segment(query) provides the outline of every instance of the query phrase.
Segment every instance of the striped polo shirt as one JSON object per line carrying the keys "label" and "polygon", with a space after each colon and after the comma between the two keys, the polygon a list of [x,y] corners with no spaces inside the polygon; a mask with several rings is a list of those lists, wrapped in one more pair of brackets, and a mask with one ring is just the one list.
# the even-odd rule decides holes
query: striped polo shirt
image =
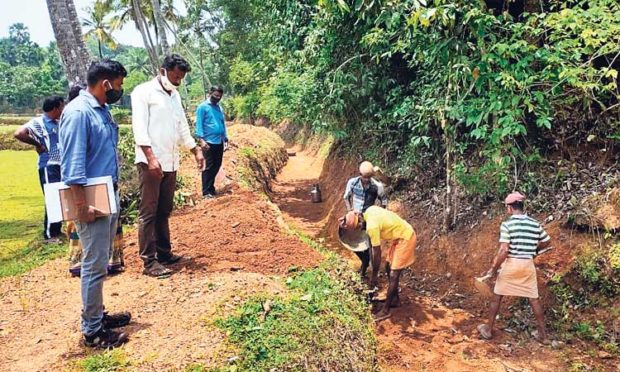
{"label": "striped polo shirt", "polygon": [[47,149],[47,151],[39,154],[39,160],[38,165],[39,169],[45,168],[48,165],[60,165],[61,161],[60,150],[58,144],[58,122],[51,119],[45,114],[40,115],[42,116],[33,119],[26,123],[25,127],[30,132],[30,136],[38,142],[44,145]]}
{"label": "striped polo shirt", "polygon": [[538,221],[524,214],[522,215],[514,215],[501,224],[499,243],[509,243],[508,257],[525,259],[529,259],[536,256],[537,247],[539,242],[545,242],[550,240],[550,238],[542,227]]}

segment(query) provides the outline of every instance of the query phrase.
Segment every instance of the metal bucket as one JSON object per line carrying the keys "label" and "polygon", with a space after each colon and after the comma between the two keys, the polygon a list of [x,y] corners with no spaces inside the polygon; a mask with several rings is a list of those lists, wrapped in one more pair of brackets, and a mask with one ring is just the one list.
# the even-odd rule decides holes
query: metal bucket
{"label": "metal bucket", "polygon": [[312,203],[318,203],[322,202],[322,197],[320,188],[318,184],[314,184],[312,189],[310,193]]}
{"label": "metal bucket", "polygon": [[352,251],[357,252],[361,252],[367,250],[369,246],[368,243],[368,237],[367,233],[363,230],[356,229],[354,230],[348,230],[338,226],[338,237],[341,244],[346,248]]}

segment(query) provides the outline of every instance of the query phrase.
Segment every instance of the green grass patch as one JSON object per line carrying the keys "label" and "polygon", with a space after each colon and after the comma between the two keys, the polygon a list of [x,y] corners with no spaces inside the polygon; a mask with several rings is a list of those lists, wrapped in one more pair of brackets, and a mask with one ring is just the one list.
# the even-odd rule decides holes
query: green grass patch
{"label": "green grass patch", "polygon": [[74,371],[95,372],[104,372],[126,371],[131,364],[126,354],[122,349],[114,349],[114,350],[93,354],[75,363],[75,367],[70,370]]}
{"label": "green grass patch", "polygon": [[10,125],[14,126],[18,126],[23,124],[27,122],[33,117],[36,115],[0,115],[0,126],[8,126]]}
{"label": "green grass patch", "polygon": [[251,297],[238,308],[233,315],[216,319],[214,324],[225,332],[236,356],[229,359],[229,363],[215,370],[255,370],[259,371],[276,370],[376,370],[376,341],[368,307],[363,298],[363,286],[357,275],[342,261],[333,256],[327,259],[317,268],[300,272],[293,272],[285,281],[288,291],[287,295],[280,296],[260,295]]}
{"label": "green grass patch", "polygon": [[66,247],[62,245],[41,245],[41,233],[44,208],[44,202],[38,179],[37,166],[37,156],[36,152],[8,151],[0,151],[0,163],[4,166],[0,167],[0,209],[0,277],[20,274],[42,264],[47,260],[58,257],[66,251]]}
{"label": "green grass patch", "polygon": [[13,136],[14,131],[20,126],[8,125],[10,126],[0,126],[0,150],[31,150],[34,152],[33,146],[23,143],[17,140]]}
{"label": "green grass patch", "polygon": [[1,125],[0,123],[0,133],[13,133],[21,126],[19,125]]}

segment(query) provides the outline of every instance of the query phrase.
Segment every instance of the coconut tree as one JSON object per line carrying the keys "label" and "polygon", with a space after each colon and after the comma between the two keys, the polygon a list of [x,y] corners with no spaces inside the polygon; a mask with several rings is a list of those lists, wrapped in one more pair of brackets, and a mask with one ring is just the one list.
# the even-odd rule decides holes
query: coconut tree
{"label": "coconut tree", "polygon": [[52,26],[64,69],[69,83],[86,82],[86,73],[91,59],[84,43],[82,32],[73,0],[46,0]]}
{"label": "coconut tree", "polygon": [[121,27],[132,20],[136,28],[140,33],[142,37],[144,46],[148,54],[152,71],[150,72],[156,72],[157,70],[159,57],[156,46],[151,35],[150,26],[152,22],[147,16],[146,14],[152,14],[150,1],[130,0],[115,0],[114,6],[118,14],[118,26]]}
{"label": "coconut tree", "polygon": [[149,66],[149,58],[147,53],[145,49],[141,48],[129,48],[118,58],[122,58],[122,62],[125,67],[131,72],[138,71],[147,75],[151,73]]}
{"label": "coconut tree", "polygon": [[159,39],[162,54],[169,54],[170,48],[167,39],[167,35],[164,17],[163,16],[161,6],[159,0],[151,0],[153,17],[155,25],[156,25],[157,35]]}
{"label": "coconut tree", "polygon": [[112,16],[113,9],[111,0],[96,0],[92,7],[86,8],[87,18],[82,18],[82,25],[88,29],[84,37],[96,39],[98,45],[99,57],[103,58],[102,48],[102,44],[114,49],[118,46],[112,34],[118,27],[119,19]]}

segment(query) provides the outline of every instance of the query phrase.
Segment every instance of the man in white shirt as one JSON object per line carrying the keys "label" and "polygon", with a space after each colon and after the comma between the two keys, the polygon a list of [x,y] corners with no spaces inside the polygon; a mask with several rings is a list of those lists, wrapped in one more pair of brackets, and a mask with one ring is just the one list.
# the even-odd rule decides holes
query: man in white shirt
{"label": "man in white shirt", "polygon": [[137,86],[131,94],[132,110],[132,124],[135,142],[136,162],[140,176],[141,198],[139,208],[139,251],[145,267],[143,274],[160,278],[170,276],[173,272],[164,266],[178,262],[182,257],[172,253],[168,219],[173,207],[173,200],[180,157],[179,150],[181,146],[191,150],[200,170],[204,170],[205,164],[202,152],[191,135],[189,127],[177,88],[181,83],[187,72],[191,70],[189,63],[176,53],[165,57],[158,75],[153,79]]}

